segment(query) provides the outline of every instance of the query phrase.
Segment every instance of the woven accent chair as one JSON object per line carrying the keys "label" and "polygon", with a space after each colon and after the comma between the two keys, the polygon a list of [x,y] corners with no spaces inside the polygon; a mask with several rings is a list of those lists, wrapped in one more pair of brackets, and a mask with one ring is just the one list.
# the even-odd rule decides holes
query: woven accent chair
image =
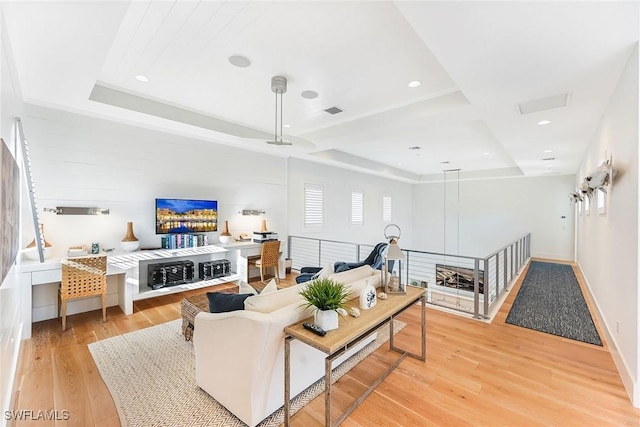
{"label": "woven accent chair", "polygon": [[62,260],[62,278],[59,290],[59,315],[62,319],[62,331],[66,331],[66,317],[67,301],[93,296],[101,295],[102,303],[103,321],[106,321],[107,292],[106,263],[106,256],[99,256],[97,257],[85,257]]}
{"label": "woven accent chair", "polygon": [[280,254],[279,255],[281,241],[275,240],[273,241],[267,241],[262,243],[261,254],[261,258],[255,261],[255,266],[260,269],[261,281],[265,283],[264,274],[268,267],[274,267],[275,271],[274,278],[279,285],[278,263]]}

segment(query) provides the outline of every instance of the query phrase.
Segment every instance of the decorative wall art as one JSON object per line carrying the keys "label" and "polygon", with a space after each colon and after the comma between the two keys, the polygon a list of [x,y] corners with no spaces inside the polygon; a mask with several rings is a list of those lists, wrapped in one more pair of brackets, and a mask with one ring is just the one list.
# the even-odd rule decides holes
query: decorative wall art
{"label": "decorative wall art", "polygon": [[0,139],[0,168],[2,176],[2,183],[0,189],[0,211],[2,216],[0,226],[1,245],[0,250],[0,272],[1,276],[0,287],[16,258],[19,246],[18,238],[19,232],[19,168],[13,156],[4,142],[4,140]]}
{"label": "decorative wall art", "polygon": [[[474,269],[468,268],[436,264],[436,285],[441,286],[468,291],[474,293]],[[479,293],[484,294],[484,271],[479,269]]]}
{"label": "decorative wall art", "polygon": [[588,175],[584,178],[579,187],[575,192],[569,193],[570,203],[574,203],[583,202],[583,209],[586,215],[590,215],[590,206],[591,198],[595,196],[596,205],[599,215],[606,215],[606,202],[607,188],[613,181],[616,175],[616,171],[612,168],[612,158],[602,161],[600,166],[595,169]]}

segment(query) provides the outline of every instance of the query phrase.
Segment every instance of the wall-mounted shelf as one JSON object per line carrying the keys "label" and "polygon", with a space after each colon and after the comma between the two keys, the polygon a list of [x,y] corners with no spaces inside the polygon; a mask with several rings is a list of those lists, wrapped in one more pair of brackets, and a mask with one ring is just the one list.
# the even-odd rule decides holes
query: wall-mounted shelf
{"label": "wall-mounted shelf", "polygon": [[107,209],[96,207],[57,207],[55,208],[43,208],[44,212],[49,212],[54,213],[58,215],[109,215],[109,209]]}

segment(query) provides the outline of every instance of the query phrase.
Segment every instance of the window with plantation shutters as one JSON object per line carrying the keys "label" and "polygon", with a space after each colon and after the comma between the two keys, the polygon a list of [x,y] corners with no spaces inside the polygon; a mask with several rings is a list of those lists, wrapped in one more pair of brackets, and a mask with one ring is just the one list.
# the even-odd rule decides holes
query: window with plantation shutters
{"label": "window with plantation shutters", "polygon": [[322,185],[305,184],[304,205],[304,221],[305,227],[323,227],[324,189]]}
{"label": "window with plantation shutters", "polygon": [[353,190],[351,194],[351,225],[363,225],[364,221],[364,195],[363,191],[359,190]]}
{"label": "window with plantation shutters", "polygon": [[391,222],[392,220],[392,197],[389,195],[384,195],[383,198],[382,203],[382,214],[383,222]]}

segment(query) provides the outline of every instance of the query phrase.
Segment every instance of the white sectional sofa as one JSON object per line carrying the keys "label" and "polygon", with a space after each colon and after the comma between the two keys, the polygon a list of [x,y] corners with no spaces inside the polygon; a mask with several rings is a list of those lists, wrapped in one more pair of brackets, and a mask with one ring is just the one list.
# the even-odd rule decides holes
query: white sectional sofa
{"label": "white sectional sofa", "polygon": [[[256,295],[245,299],[245,309],[223,313],[200,313],[195,317],[194,346],[197,385],[249,426],[253,427],[284,404],[284,327],[312,315],[313,311],[302,306],[303,301],[299,294],[301,284],[264,295]],[[298,341],[293,341],[291,348],[291,396],[295,396],[319,379],[324,376],[324,362],[325,354]],[[380,279],[380,272],[367,266],[327,276],[350,286],[352,298],[356,298],[367,284],[378,286]],[[336,366],[375,338],[375,334],[337,360]]]}

